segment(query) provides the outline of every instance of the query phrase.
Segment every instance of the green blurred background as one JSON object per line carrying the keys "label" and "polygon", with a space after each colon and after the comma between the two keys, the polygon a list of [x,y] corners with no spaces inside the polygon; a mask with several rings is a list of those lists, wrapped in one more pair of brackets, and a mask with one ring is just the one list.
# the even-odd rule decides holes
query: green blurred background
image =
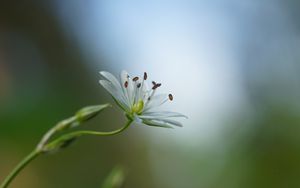
{"label": "green blurred background", "polygon": [[[71,115],[81,107],[88,105],[113,102],[110,96],[98,83],[100,70],[105,70],[117,74],[124,69],[133,74],[140,74],[147,71],[150,78],[164,83],[161,92],[172,92],[175,99],[167,108],[186,114],[190,119],[183,120],[184,128],[169,130],[144,126],[133,126],[122,134],[111,137],[84,137],[66,150],[52,155],[42,156],[29,165],[17,178],[11,187],[45,188],[86,187],[99,187],[114,167],[119,164],[124,167],[126,176],[123,187],[130,188],[241,188],[267,188],[296,188],[300,187],[300,26],[299,0],[245,1],[234,0],[164,1],[113,1],[81,0],[67,1],[55,0],[51,1],[4,1],[0,3],[0,179],[4,178],[8,173],[35,145],[44,133],[57,122]],[[107,110],[83,128],[105,131],[112,130],[122,126],[126,119],[115,104],[113,109]]]}

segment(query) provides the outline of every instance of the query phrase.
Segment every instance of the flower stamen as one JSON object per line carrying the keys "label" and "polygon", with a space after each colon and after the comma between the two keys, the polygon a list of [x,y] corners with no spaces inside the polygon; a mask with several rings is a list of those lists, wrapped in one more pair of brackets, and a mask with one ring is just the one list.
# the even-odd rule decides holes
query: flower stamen
{"label": "flower stamen", "polygon": [[161,83],[157,83],[151,88],[154,90],[161,86]]}
{"label": "flower stamen", "polygon": [[139,77],[134,77],[133,80],[135,82],[139,80]]}
{"label": "flower stamen", "polygon": [[171,94],[169,94],[167,98],[162,102],[159,104],[159,106],[167,102],[168,101],[173,101],[173,95]]}

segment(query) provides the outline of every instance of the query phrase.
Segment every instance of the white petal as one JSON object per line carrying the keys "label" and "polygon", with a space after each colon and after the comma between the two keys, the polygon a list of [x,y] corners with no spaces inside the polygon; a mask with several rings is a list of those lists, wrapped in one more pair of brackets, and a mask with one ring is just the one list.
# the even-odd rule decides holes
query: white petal
{"label": "white petal", "polygon": [[106,80],[99,80],[99,83],[113,96],[117,99],[120,99],[120,97],[118,89],[110,82]]}
{"label": "white petal", "polygon": [[189,118],[185,115],[177,112],[165,111],[156,111],[152,112],[150,111],[146,111],[148,112],[144,112],[143,115],[139,116],[145,118],[161,117],[180,117]]}
{"label": "white petal", "polygon": [[144,85],[141,92],[140,97],[144,102],[144,104],[146,104],[148,99],[150,95],[150,91],[152,91],[147,89],[148,88],[147,83],[144,83]]}
{"label": "white petal", "polygon": [[123,70],[120,75],[120,79],[122,84],[126,83],[124,82],[127,81],[129,74],[128,75],[127,71]]}
{"label": "white petal", "polygon": [[161,118],[143,118],[139,117],[145,121],[157,122],[160,123],[170,125],[172,125],[180,127],[184,126],[181,124],[183,123],[181,123],[178,121],[169,119]]}
{"label": "white petal", "polygon": [[146,102],[145,108],[144,110],[145,112],[151,109],[152,108],[157,107],[164,103],[164,102],[168,101],[168,94],[157,94],[159,95],[154,95],[151,99],[150,97],[150,101]]}
{"label": "white petal", "polygon": [[182,123],[178,121],[169,119],[159,119],[162,121],[169,124],[180,127],[183,127]]}
{"label": "white petal", "polygon": [[121,87],[120,83],[115,76],[108,72],[104,71],[100,71],[99,73],[114,85],[117,89],[121,89]]}
{"label": "white petal", "polygon": [[[129,77],[128,73],[124,70],[123,70],[120,75],[121,84],[122,90],[124,94],[126,101],[126,102],[128,106],[132,106],[132,102],[130,97],[129,95],[128,88],[130,84],[129,83]],[[125,82],[128,82],[128,86],[126,89],[124,86]]]}
{"label": "white petal", "polygon": [[149,88],[148,82],[144,81],[142,89],[143,92],[147,92],[151,91],[150,86]]}
{"label": "white petal", "polygon": [[128,78],[128,88],[127,86],[128,97],[131,103],[132,106],[134,102],[134,95],[135,89],[134,88],[134,84],[131,78]]}
{"label": "white petal", "polygon": [[141,100],[143,100],[140,96],[140,95],[142,92],[141,87],[137,87],[139,83],[140,85],[141,83],[137,81],[135,82],[134,83],[134,101],[137,102]]}
{"label": "white petal", "polygon": [[150,126],[160,127],[169,128],[174,128],[171,126],[167,124],[169,123],[162,122],[151,120],[143,120],[143,123]]}
{"label": "white petal", "polygon": [[115,87],[112,83],[106,80],[100,80],[99,82],[110,94],[124,106],[126,106],[128,109],[128,105],[125,102],[125,100],[122,92],[120,92],[120,90]]}

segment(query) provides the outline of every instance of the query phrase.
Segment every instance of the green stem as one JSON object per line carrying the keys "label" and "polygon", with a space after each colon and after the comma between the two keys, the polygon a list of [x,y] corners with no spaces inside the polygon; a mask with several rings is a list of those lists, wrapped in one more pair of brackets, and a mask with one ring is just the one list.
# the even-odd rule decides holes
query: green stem
{"label": "green stem", "polygon": [[121,128],[114,131],[106,132],[91,131],[85,130],[81,131],[77,131],[69,134],[70,135],[75,135],[73,136],[79,135],[77,136],[82,135],[92,135],[105,136],[109,136],[117,134],[121,132],[122,132],[129,127],[132,122],[132,120],[128,120],[124,127]]}
{"label": "green stem", "polygon": [[20,162],[13,170],[5,179],[4,181],[0,186],[0,188],[7,188],[8,186],[12,181],[19,173],[23,168],[33,160],[40,154],[41,154],[41,152],[37,150],[35,150],[33,151]]}
{"label": "green stem", "polygon": [[134,120],[129,119],[125,125],[125,126],[121,128],[114,131],[106,132],[91,131],[87,130],[77,131],[66,134],[58,138],[45,146],[47,148],[56,148],[54,147],[60,144],[58,143],[63,143],[64,141],[69,140],[85,135],[89,135],[104,136],[110,136],[115,135],[122,132],[128,128],[132,122]]}
{"label": "green stem", "polygon": [[[48,144],[44,145],[45,148],[49,148],[54,147],[58,144],[70,138],[73,138],[78,137],[84,135],[90,135],[107,136],[114,135],[122,132],[129,127],[133,120],[129,119],[125,126],[119,129],[114,131],[106,132],[88,131],[88,130],[72,132],[62,136]],[[4,181],[0,186],[0,188],[7,188],[8,186],[12,181],[20,172],[23,168],[27,165],[38,156],[43,153],[43,148],[39,148],[40,147],[41,147],[40,144],[38,148],[39,149],[36,149],[32,152],[19,163],[13,170],[5,179]]]}

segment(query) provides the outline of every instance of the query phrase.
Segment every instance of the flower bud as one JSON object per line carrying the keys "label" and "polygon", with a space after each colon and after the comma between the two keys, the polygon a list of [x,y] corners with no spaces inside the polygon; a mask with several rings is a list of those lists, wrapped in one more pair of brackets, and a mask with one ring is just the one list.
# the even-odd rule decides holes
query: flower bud
{"label": "flower bud", "polygon": [[74,136],[66,137],[62,136],[62,137],[44,146],[42,149],[43,152],[50,153],[56,152],[62,149],[66,148],[76,141],[76,140],[78,136]]}
{"label": "flower bud", "polygon": [[100,105],[88,106],[83,108],[76,113],[75,116],[78,122],[83,122],[88,120],[96,116],[100,112],[106,108],[112,106],[109,104],[103,104],[105,105]]}
{"label": "flower bud", "polygon": [[57,132],[65,130],[71,128],[69,127],[74,127],[78,125],[79,122],[77,121],[76,117],[73,116],[71,117],[61,121],[57,124],[56,131]]}

